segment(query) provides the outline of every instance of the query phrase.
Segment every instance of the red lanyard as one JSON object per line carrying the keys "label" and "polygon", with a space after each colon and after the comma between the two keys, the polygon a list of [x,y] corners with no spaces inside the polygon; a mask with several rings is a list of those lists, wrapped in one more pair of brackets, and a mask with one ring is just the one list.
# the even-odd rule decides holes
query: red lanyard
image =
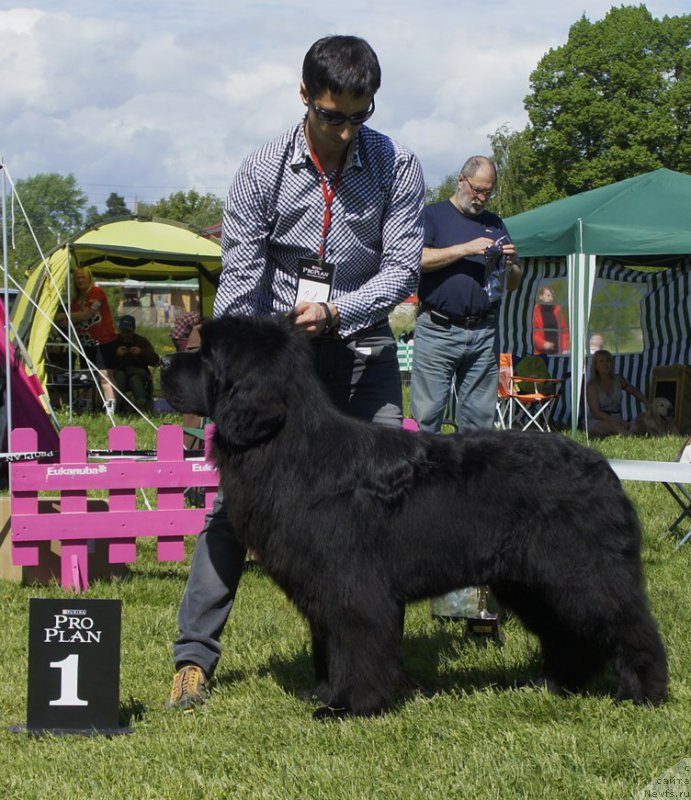
{"label": "red lanyard", "polygon": [[308,142],[311,157],[320,175],[322,190],[325,202],[325,210],[320,244],[318,253],[320,260],[324,259],[326,252],[326,246],[327,236],[330,228],[332,216],[332,207],[338,186],[340,182],[347,155],[347,149],[344,153],[331,188],[329,188],[326,175],[316,154]]}

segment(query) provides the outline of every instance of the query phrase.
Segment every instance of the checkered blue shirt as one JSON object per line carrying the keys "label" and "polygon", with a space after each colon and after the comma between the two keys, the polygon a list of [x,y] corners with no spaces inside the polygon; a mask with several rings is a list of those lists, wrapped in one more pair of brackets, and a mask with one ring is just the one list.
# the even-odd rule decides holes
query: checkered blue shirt
{"label": "checkered blue shirt", "polygon": [[[332,208],[332,220],[327,240],[325,261],[336,265],[332,298],[341,315],[340,333],[345,336],[381,321],[398,303],[417,291],[423,239],[424,180],[418,158],[386,136],[363,126],[350,148]],[[234,313],[262,315],[288,311],[295,305],[299,257],[315,257],[319,247],[325,208],[320,176],[310,156],[303,122],[247,156],[233,180],[224,209],[222,232],[222,252],[223,268],[214,308],[215,314]],[[329,186],[335,175],[329,174]]]}

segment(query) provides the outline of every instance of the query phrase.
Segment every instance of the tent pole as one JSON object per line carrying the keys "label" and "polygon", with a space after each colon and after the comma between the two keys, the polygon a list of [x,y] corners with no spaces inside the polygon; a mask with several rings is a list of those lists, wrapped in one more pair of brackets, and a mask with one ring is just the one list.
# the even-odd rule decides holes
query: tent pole
{"label": "tent pole", "polygon": [[570,345],[571,387],[571,435],[575,436],[578,425],[578,402],[580,387],[580,381],[577,363],[577,341],[581,331],[578,301],[578,293],[577,272],[579,264],[578,254],[574,253],[567,256],[568,293],[569,309],[569,319],[571,327]]}
{"label": "tent pole", "polygon": [[12,420],[11,364],[9,340],[9,295],[8,272],[9,266],[7,232],[6,174],[4,159],[0,158],[0,171],[2,175],[1,187],[2,237],[3,271],[3,295],[5,310],[5,409],[6,419],[7,451],[12,452],[11,440]]}
{"label": "tent pole", "polygon": [[[571,375],[571,432],[574,436],[578,428],[578,420],[585,381],[585,369],[587,350],[587,335],[592,299],[592,295],[596,271],[596,257],[585,253],[575,253],[567,256],[567,265],[569,292],[569,313],[571,330],[570,351]],[[587,407],[583,410],[587,416]]]}
{"label": "tent pole", "polygon": [[68,318],[68,324],[67,328],[68,338],[68,395],[69,421],[73,422],[73,363],[74,353],[73,348],[74,324],[70,322],[72,282],[70,278],[70,251],[69,242],[65,243],[66,251],[66,265],[67,273],[66,277],[67,297],[66,302]]}
{"label": "tent pole", "polygon": [[[572,436],[577,433],[581,396],[581,386],[584,379],[582,365],[582,343],[585,337],[583,310],[584,295],[583,290],[583,264],[584,260],[583,233],[583,219],[578,218],[578,254],[575,260],[576,268],[575,272],[576,302],[578,309],[577,327],[576,336],[572,337],[572,367],[577,377],[575,384],[572,377]],[[586,414],[587,409],[583,409]]]}

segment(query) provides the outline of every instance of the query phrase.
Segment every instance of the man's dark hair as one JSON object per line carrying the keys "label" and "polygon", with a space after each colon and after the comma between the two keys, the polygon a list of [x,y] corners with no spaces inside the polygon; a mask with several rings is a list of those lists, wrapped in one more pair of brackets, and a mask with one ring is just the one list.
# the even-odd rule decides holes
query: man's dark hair
{"label": "man's dark hair", "polygon": [[347,93],[357,97],[373,97],[381,84],[381,72],[376,53],[366,41],[358,37],[334,35],[320,39],[312,45],[304,58],[302,76],[309,98],[316,99],[329,90],[333,95]]}

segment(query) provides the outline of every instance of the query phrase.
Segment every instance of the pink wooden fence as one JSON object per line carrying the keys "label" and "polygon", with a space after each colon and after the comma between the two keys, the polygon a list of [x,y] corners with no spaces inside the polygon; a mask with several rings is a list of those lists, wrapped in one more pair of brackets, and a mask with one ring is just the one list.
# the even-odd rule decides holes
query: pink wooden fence
{"label": "pink wooden fence", "polygon": [[[89,540],[104,539],[108,541],[108,558],[111,565],[136,561],[136,538],[156,536],[159,561],[184,560],[184,536],[199,534],[207,510],[212,505],[218,486],[217,473],[209,461],[184,459],[183,429],[176,425],[165,425],[158,430],[157,457],[155,461],[138,461],[134,458],[100,461],[88,461],[86,430],[78,427],[68,427],[61,430],[59,463],[41,464],[29,460],[11,463],[11,522],[13,563],[24,566],[39,566],[40,543],[51,539],[61,541],[61,584],[79,591],[88,588],[88,562]],[[136,433],[131,427],[123,426],[110,429],[109,450],[136,450]],[[13,430],[12,443],[15,452],[33,452],[37,450],[37,434],[32,428]],[[206,508],[186,508],[184,493],[188,487],[207,488],[205,498]],[[87,510],[88,493],[97,490],[108,490],[108,510]],[[137,488],[156,489],[158,498],[151,510],[137,508]],[[58,498],[58,513],[38,513],[39,491]]]}

